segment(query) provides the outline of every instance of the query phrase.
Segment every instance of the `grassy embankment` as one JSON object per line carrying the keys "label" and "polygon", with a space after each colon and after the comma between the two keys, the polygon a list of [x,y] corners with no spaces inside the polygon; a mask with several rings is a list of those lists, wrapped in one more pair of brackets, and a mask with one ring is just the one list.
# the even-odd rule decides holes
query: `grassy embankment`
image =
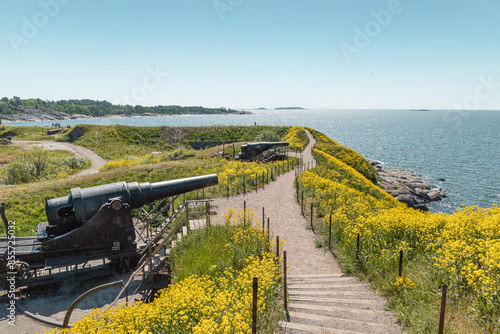
{"label": "grassy embankment", "polygon": [[[282,281],[281,274],[281,259],[272,257],[273,250],[268,240],[268,236],[261,231],[260,224],[253,224],[252,214],[247,211],[244,225],[242,212],[231,212],[226,215],[226,224],[193,231],[179,243],[172,253],[172,261],[174,284],[159,292],[153,302],[146,304],[137,301],[132,307],[124,304],[112,309],[102,310],[95,310],[89,315],[75,322],[69,333],[91,333],[102,332],[125,333],[205,333],[212,327],[212,332],[223,333],[247,333],[251,330],[252,295],[252,281],[254,276],[259,277],[259,284],[257,301],[258,309],[257,319],[260,324],[260,333],[274,333],[283,314],[281,303],[274,303],[280,298]],[[69,331],[56,329],[48,333],[66,333]]]}
{"label": "grassy embankment", "polygon": [[[456,214],[426,213],[412,209],[397,201],[371,182],[375,176],[374,170],[359,154],[342,146],[318,132],[311,129],[317,141],[314,153],[319,166],[303,173],[297,182],[307,197],[315,203],[316,211],[315,231],[320,237],[320,243],[327,245],[330,219],[332,220],[332,248],[344,271],[355,274],[368,281],[388,297],[388,305],[396,314],[402,323],[413,333],[432,333],[437,331],[440,302],[440,285],[448,284],[448,302],[446,312],[446,330],[450,333],[470,333],[481,332],[468,317],[490,332],[499,332],[500,300],[500,210],[495,206],[489,209],[481,209],[476,207],[458,208]],[[398,260],[401,249],[404,255],[403,276],[398,279]],[[355,259],[358,232],[360,237],[359,260]],[[457,305],[467,316],[453,306],[451,302]]]}
{"label": "grassy embankment", "polygon": [[[109,159],[116,158],[108,167],[106,171],[96,174],[74,178],[59,179],[11,187],[0,188],[0,200],[6,203],[7,218],[16,221],[17,236],[34,235],[38,223],[45,221],[44,199],[67,196],[71,188],[78,187],[83,188],[120,181],[131,182],[155,182],[199,175],[217,173],[221,182],[219,186],[207,189],[204,194],[208,198],[227,194],[227,188],[230,181],[230,193],[238,193],[243,191],[243,175],[245,175],[245,189],[255,189],[255,176],[262,187],[262,173],[268,173],[271,180],[276,177],[277,163],[259,164],[236,163],[216,157],[216,152],[221,150],[220,146],[205,150],[192,151],[191,142],[251,141],[264,131],[273,131],[281,138],[288,133],[289,127],[236,127],[230,126],[179,128],[167,128],[163,127],[149,128],[137,127],[84,125],[79,127],[85,133],[74,143],[96,151]],[[151,155],[151,151],[160,151],[167,157],[166,161],[146,160],[145,156]],[[179,160],[171,160],[176,150],[183,150],[193,152],[194,156],[182,154],[178,156]],[[61,136],[57,140],[69,139],[69,137]],[[194,198],[195,193],[190,193],[187,198]],[[142,164],[137,164],[137,160],[144,160]],[[288,165],[281,164],[280,170]],[[129,156],[132,152],[138,156]]]}
{"label": "grassy embankment", "polygon": [[[28,183],[65,177],[76,173],[90,166],[90,162],[83,158],[74,156],[71,152],[59,150],[57,151],[41,150],[40,148],[28,148],[25,146],[7,145],[8,141],[3,138],[3,142],[0,146],[0,162],[3,166],[0,169],[0,183],[10,185]],[[2,126],[0,129],[0,138],[11,136],[13,140],[34,141],[53,141],[57,136],[45,134],[50,127],[20,127]],[[69,131],[69,128],[63,131]]]}

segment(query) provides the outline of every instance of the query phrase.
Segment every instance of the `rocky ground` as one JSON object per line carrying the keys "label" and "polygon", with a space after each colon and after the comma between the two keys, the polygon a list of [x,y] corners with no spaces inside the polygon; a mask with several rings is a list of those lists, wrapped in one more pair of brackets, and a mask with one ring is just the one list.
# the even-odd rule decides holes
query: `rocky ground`
{"label": "rocky ground", "polygon": [[90,116],[79,114],[68,114],[63,112],[47,109],[43,110],[32,108],[26,108],[24,112],[15,114],[3,114],[0,116],[2,120],[12,122],[38,121],[64,120],[73,119],[82,119],[91,118]]}
{"label": "rocky ground", "polygon": [[[0,114],[0,120],[10,122],[44,121],[57,121],[75,119],[84,119],[95,118],[95,117],[82,114],[70,114],[63,112],[47,109],[42,110],[33,108],[25,108],[23,112],[15,114]],[[155,116],[170,116],[168,115],[159,114],[151,113],[133,113],[128,115],[122,114],[117,114],[102,116],[105,117],[114,117],[118,118],[123,117],[132,117]],[[243,115],[246,114],[251,114],[250,112],[240,111],[235,114]]]}
{"label": "rocky ground", "polygon": [[446,197],[441,188],[427,183],[423,182],[419,176],[411,171],[400,169],[384,170],[381,162],[370,160],[369,161],[379,173],[379,178],[378,185],[387,192],[400,201],[407,204],[409,206],[424,211],[429,211],[426,204],[436,201],[440,201]]}

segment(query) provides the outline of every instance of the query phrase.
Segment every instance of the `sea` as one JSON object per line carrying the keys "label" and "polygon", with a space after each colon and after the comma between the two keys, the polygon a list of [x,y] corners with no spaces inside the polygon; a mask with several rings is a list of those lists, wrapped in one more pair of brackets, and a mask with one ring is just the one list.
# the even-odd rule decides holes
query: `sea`
{"label": "sea", "polygon": [[[61,125],[92,124],[110,125],[115,124],[138,126],[202,126],[225,125],[299,125],[313,128],[320,131],[341,144],[356,150],[366,158],[383,162],[386,169],[407,169],[419,175],[423,181],[442,188],[447,198],[441,201],[428,204],[430,211],[437,212],[453,213],[462,205],[488,208],[500,202],[500,111],[415,110],[339,110],[335,109],[299,110],[248,110],[253,114],[245,115],[196,115],[140,117],[116,117],[58,121]],[[55,121],[3,123],[16,126],[51,126]]]}

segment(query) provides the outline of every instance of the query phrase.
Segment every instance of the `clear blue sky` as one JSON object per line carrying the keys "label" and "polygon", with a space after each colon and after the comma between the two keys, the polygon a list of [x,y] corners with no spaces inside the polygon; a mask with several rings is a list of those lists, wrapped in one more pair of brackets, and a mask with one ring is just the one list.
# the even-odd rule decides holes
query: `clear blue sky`
{"label": "clear blue sky", "polygon": [[50,99],[86,98],[144,105],[170,104],[241,108],[292,106],[315,108],[417,108],[450,109],[462,107],[473,109],[500,109],[500,1],[428,0],[373,1],[340,0],[152,0],[148,1],[116,0],[1,0],[0,8],[0,96]]}

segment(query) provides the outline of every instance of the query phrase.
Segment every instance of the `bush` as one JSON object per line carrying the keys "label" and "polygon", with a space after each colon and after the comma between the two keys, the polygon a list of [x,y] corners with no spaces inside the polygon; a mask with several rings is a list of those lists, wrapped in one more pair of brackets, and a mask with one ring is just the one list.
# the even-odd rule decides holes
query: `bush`
{"label": "bush", "polygon": [[279,142],[280,140],[280,138],[274,131],[270,130],[265,130],[261,132],[255,139],[256,142]]}
{"label": "bush", "polygon": [[68,156],[66,152],[48,151],[42,150],[38,148],[34,148],[20,154],[14,158],[7,167],[1,170],[0,177],[1,182],[5,184],[18,184],[34,182],[45,180],[53,179],[62,174],[70,175],[87,166],[87,160],[81,157]]}

